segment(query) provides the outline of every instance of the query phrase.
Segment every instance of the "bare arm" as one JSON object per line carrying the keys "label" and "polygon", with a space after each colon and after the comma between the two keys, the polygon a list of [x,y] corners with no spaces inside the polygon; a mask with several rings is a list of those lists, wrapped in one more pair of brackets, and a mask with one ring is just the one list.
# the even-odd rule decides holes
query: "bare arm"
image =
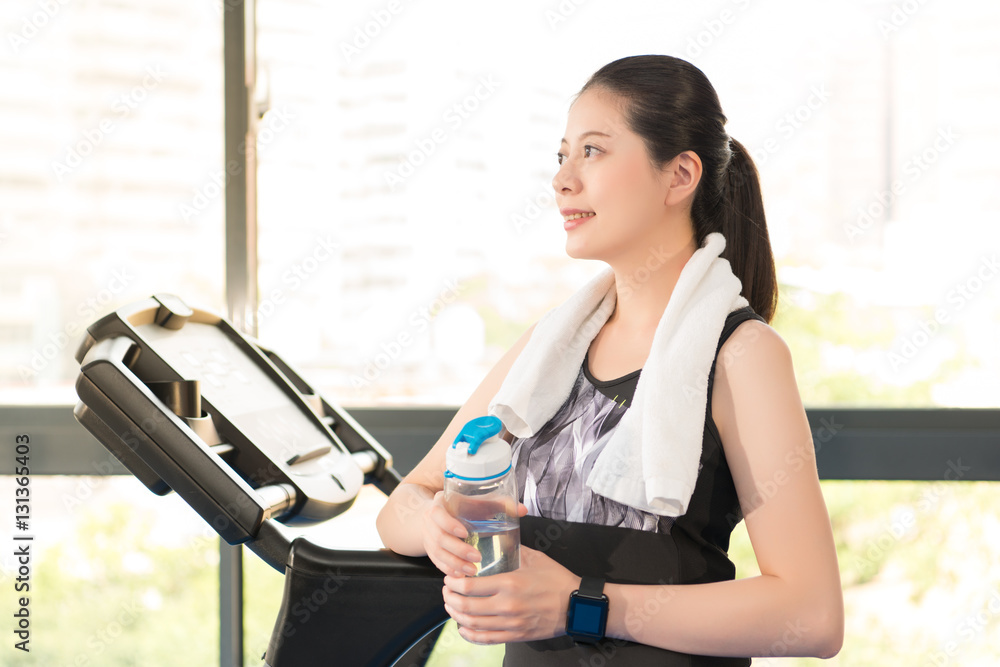
{"label": "bare arm", "polygon": [[[430,555],[438,567],[447,572],[461,569],[468,557],[479,553],[459,539],[465,531],[460,523],[448,514],[440,503],[435,508],[435,497],[443,488],[446,450],[452,443],[464,424],[471,419],[487,414],[488,405],[501,386],[512,364],[526,344],[533,330],[533,325],[525,332],[488,373],[466,402],[458,411],[440,438],[393,492],[377,518],[376,525],[384,544],[397,553],[412,556]],[[448,540],[444,550],[452,553],[427,553],[428,527],[426,521],[432,521],[444,532],[455,536],[456,540]]]}
{"label": "bare arm", "polygon": [[759,577],[683,587],[607,585],[610,602],[609,634],[686,653],[717,655],[809,655],[826,658],[838,653],[843,641],[843,601],[836,552],[830,522],[819,483],[811,434],[795,381],[790,352],[777,332],[762,323],[752,322],[740,327],[719,363],[713,393],[713,409],[761,573]]}

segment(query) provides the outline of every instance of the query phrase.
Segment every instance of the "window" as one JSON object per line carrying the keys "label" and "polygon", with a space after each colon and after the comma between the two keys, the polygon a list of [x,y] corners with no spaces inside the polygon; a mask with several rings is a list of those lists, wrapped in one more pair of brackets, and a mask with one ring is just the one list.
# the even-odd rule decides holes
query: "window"
{"label": "window", "polygon": [[760,169],[782,298],[774,325],[792,347],[804,401],[811,406],[986,407],[1000,405],[1000,355],[993,340],[1000,315],[995,259],[998,167],[989,159],[1000,142],[995,120],[1000,91],[984,83],[981,64],[997,60],[997,9],[984,1],[945,6],[858,2],[807,6],[788,2],[759,7],[740,1],[667,7],[661,3],[505,3],[504,12],[449,2],[432,12],[407,3],[323,6],[264,0],[259,5],[259,57],[273,108],[262,124],[260,162],[260,335],[335,399],[347,405],[404,403],[461,404],[495,361],[531,323],[582,285],[600,266],[567,258],[550,184],[568,104],[590,73],[615,57],[648,52],[676,54],[702,67],[719,92],[731,134],[750,148]]}
{"label": "window", "polygon": [[222,191],[218,178],[222,156],[222,14],[210,3],[131,2],[63,3],[12,2],[0,7],[0,24],[6,27],[0,58],[3,99],[0,105],[0,339],[0,404],[75,403],[72,386],[79,369],[73,356],[87,326],[106,312],[158,292],[173,292],[193,305],[221,311],[223,275]]}

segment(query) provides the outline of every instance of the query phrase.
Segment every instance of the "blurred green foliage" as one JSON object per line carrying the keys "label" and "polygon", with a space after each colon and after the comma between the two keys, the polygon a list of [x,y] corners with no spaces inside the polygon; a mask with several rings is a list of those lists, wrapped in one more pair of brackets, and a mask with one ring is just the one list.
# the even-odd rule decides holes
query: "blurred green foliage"
{"label": "blurred green foliage", "polygon": [[[214,538],[198,539],[179,547],[161,547],[151,540],[149,517],[122,502],[103,507],[100,512],[77,510],[80,519],[73,534],[64,536],[32,564],[31,596],[32,620],[30,654],[18,655],[13,664],[52,667],[132,667],[156,665],[218,665],[218,605],[217,542]],[[14,602],[11,595],[4,595],[4,605]]]}

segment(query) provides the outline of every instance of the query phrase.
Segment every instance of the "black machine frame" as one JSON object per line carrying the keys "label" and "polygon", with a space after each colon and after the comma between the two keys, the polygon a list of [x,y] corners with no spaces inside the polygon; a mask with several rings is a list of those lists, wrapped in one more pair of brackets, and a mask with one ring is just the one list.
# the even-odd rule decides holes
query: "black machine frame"
{"label": "black machine frame", "polygon": [[[389,454],[346,411],[322,398],[282,359],[214,314],[190,308],[174,295],[156,295],[105,316],[90,326],[76,357],[82,368],[76,385],[80,400],[73,414],[149,490],[160,495],[175,491],[230,545],[244,545],[285,576],[285,591],[265,657],[267,667],[327,663],[383,667],[424,664],[446,617],[441,598],[442,574],[425,558],[405,558],[388,550],[356,551],[330,549],[289,533],[285,525],[320,523],[350,508],[363,483],[373,484],[388,495],[400,480]],[[266,426],[275,420],[283,424],[284,432]]]}

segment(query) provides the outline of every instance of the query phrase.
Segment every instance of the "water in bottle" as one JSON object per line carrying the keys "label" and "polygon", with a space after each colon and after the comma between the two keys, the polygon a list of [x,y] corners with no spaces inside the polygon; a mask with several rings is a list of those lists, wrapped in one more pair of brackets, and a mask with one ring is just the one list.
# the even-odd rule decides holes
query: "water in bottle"
{"label": "water in bottle", "polygon": [[503,425],[497,417],[481,417],[467,422],[446,454],[447,466],[445,477],[445,503],[451,513],[462,522],[468,532],[467,542],[480,552],[481,559],[477,564],[477,576],[486,576],[514,570],[519,566],[519,552],[520,538],[516,484],[511,467],[511,451],[509,445],[498,436]]}

